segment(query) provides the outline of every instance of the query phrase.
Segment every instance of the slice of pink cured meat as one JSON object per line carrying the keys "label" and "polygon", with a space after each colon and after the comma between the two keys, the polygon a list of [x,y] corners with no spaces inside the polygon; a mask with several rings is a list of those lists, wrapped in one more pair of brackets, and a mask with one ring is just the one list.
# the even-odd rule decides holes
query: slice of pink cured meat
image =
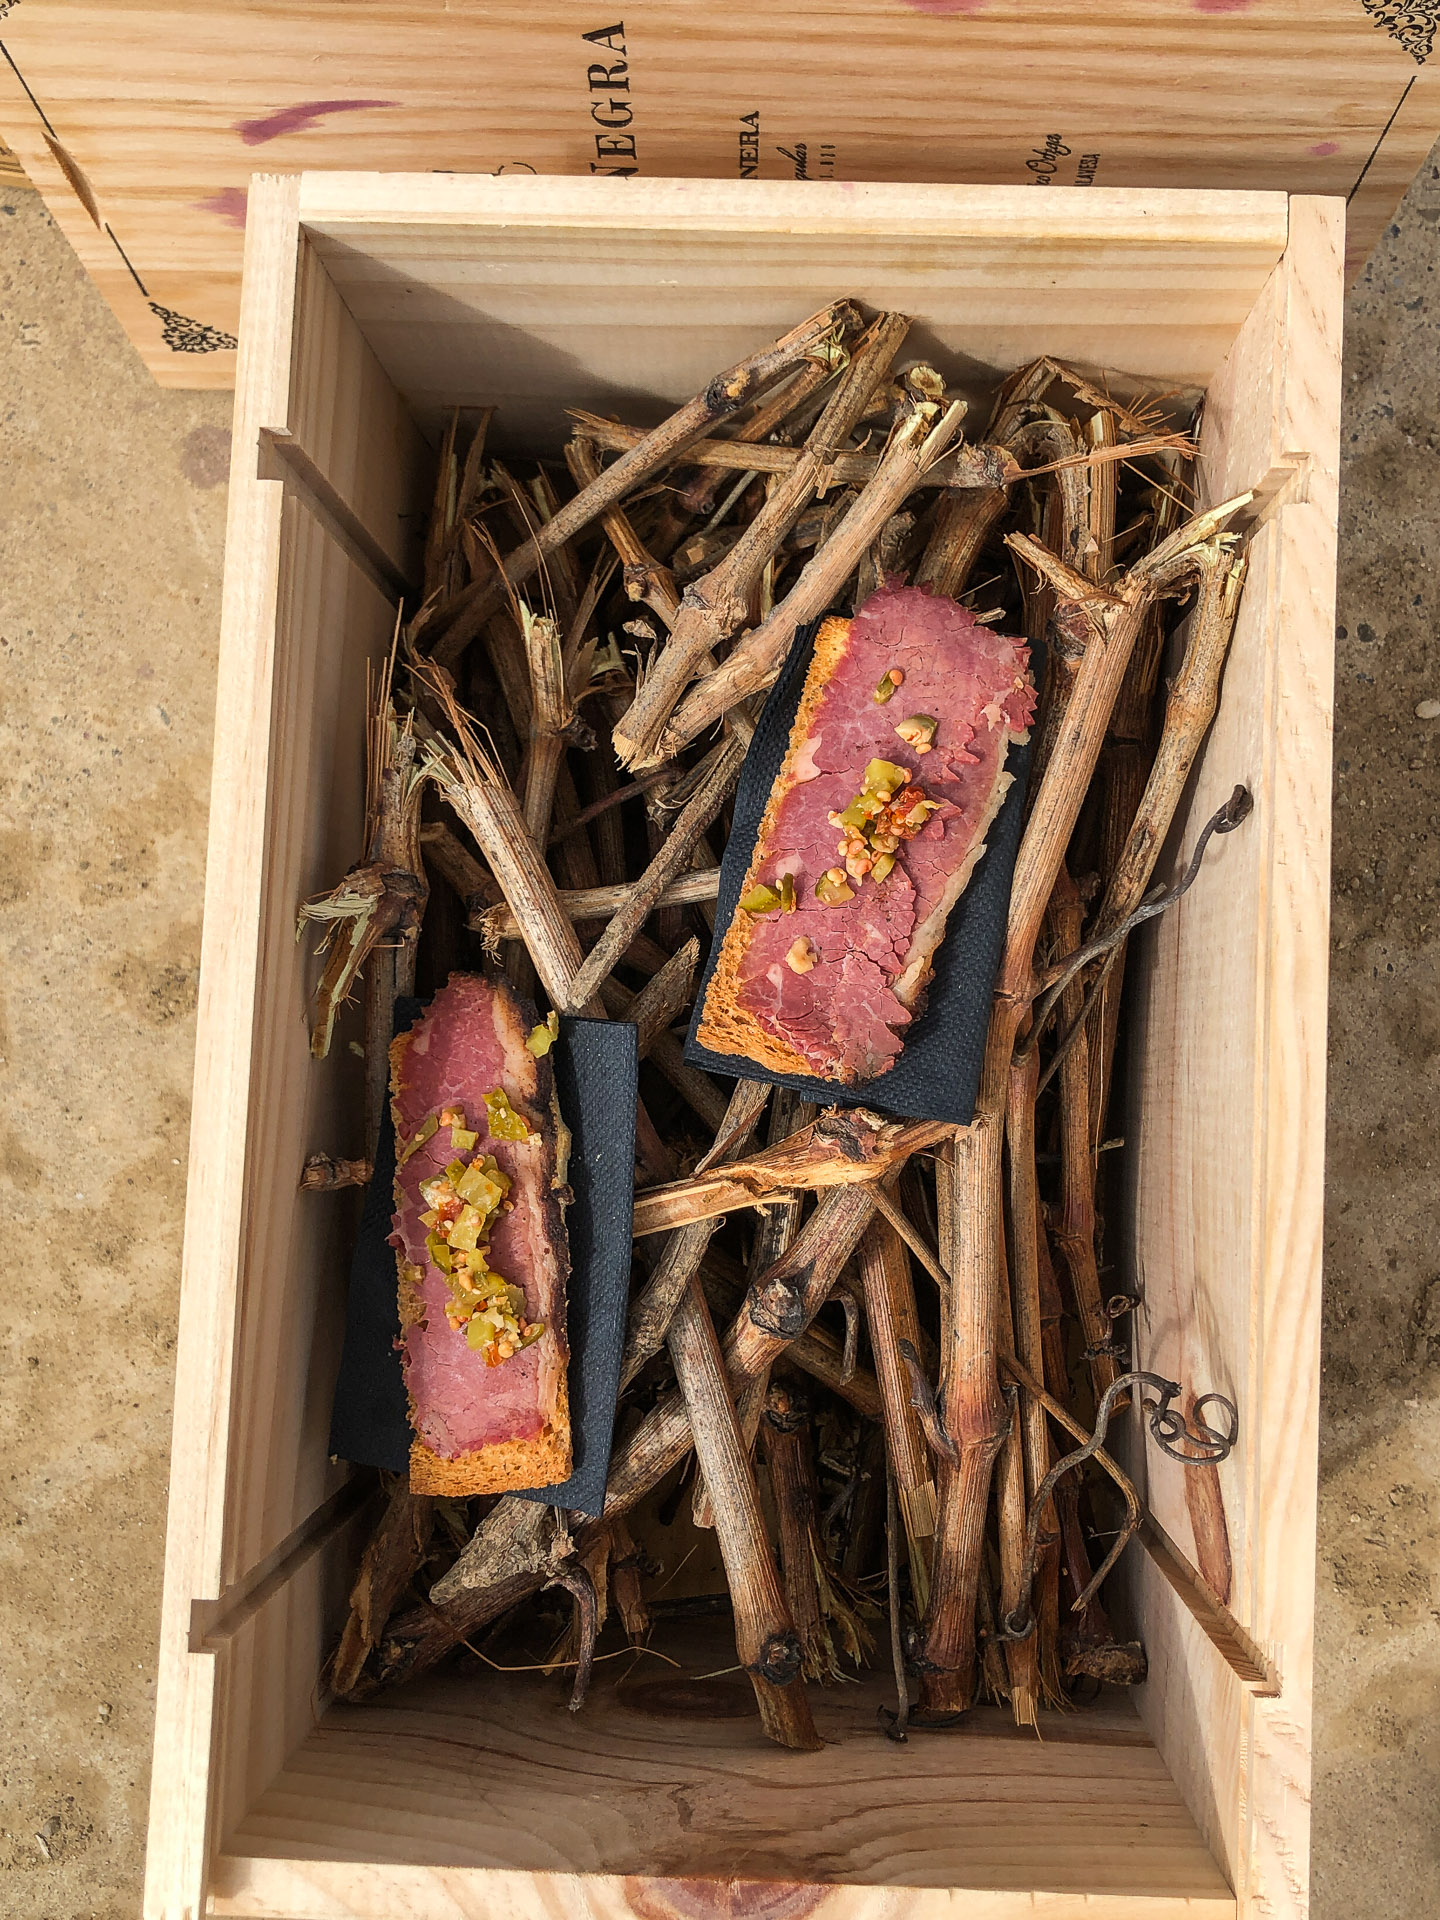
{"label": "slice of pink cured meat", "polygon": [[[504,981],[455,973],[409,1032],[398,1037],[391,1048],[392,1104],[397,1153],[392,1241],[399,1266],[403,1369],[416,1439],[411,1462],[412,1487],[420,1492],[478,1492],[553,1483],[569,1474],[565,1293],[569,1263],[562,1206],[568,1138],[554,1101],[552,1064],[526,1048],[535,1017]],[[456,1295],[435,1257],[432,1227],[422,1219],[447,1168],[461,1162],[483,1165],[487,1157],[510,1184],[489,1218],[484,1266],[524,1294],[516,1321],[545,1330],[501,1360],[468,1342],[466,1324],[455,1325]],[[486,1104],[502,1093],[498,1114]]]}
{"label": "slice of pink cured meat", "polygon": [[[1005,768],[1010,745],[1026,740],[1036,704],[1026,644],[982,625],[956,601],[891,581],[873,595],[852,620],[828,619],[820,630],[786,753],[760,828],[741,898],[791,879],[795,910],[738,911],[725,935],[697,1036],[706,1047],[754,1059],[776,1071],[814,1075],[847,1085],[871,1079],[893,1066],[918,1015],[947,919],[985,849],[985,838],[1012,780]],[[922,826],[900,839],[885,877],[845,875],[851,897],[829,905],[815,891],[826,873],[846,864],[840,843],[847,836],[832,821],[860,795],[872,761],[890,762],[931,803]],[[888,674],[889,698],[876,700]]]}

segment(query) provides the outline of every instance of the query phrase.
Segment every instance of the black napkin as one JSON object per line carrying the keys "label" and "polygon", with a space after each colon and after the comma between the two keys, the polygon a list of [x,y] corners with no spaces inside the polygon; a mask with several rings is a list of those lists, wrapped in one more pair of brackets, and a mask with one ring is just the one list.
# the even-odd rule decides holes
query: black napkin
{"label": "black napkin", "polygon": [[569,1181],[575,1197],[567,1211],[571,1266],[567,1305],[570,1348],[569,1385],[573,1467],[571,1478],[559,1485],[523,1493],[523,1497],[596,1516],[603,1512],[628,1310],[631,1266],[638,1059],[636,1027],[629,1023],[565,1016],[560,1022],[560,1040],[553,1052],[560,1109],[572,1135]]}
{"label": "black napkin", "polygon": [[[637,1074],[636,1029],[627,1023],[561,1017],[559,1040],[552,1053],[561,1113],[572,1133],[569,1180],[575,1197],[566,1214],[571,1260],[567,1301],[570,1413],[575,1470],[564,1484],[527,1492],[523,1497],[596,1515],[602,1511],[619,1383],[621,1349],[628,1311],[633,1203],[633,1164]],[[332,1413],[330,1452],[348,1460],[399,1472],[407,1469],[412,1436],[398,1344],[400,1337],[395,1253],[388,1243],[393,1214],[394,1134],[387,1101],[352,1264],[344,1342]],[[401,1000],[396,1005],[396,1033],[407,1030],[424,1010],[419,1000]]]}
{"label": "black napkin", "polygon": [[[740,775],[730,836],[722,860],[715,929],[685,1048],[689,1063],[728,1076],[771,1080],[823,1105],[863,1106],[903,1117],[968,1124],[972,1118],[982,1065],[994,983],[1003,948],[1013,869],[1022,831],[1031,746],[1012,746],[1006,766],[1015,779],[987,836],[987,849],[948,920],[946,934],[936,954],[925,1010],[909,1027],[901,1055],[889,1072],[849,1088],[815,1076],[778,1074],[747,1059],[713,1052],[699,1043],[695,1035],[724,934],[737,907],[770,791],[783,763],[810,660],[818,622],[801,632],[763,709]],[[1043,649],[1033,647],[1031,667],[1038,685],[1043,673]]]}

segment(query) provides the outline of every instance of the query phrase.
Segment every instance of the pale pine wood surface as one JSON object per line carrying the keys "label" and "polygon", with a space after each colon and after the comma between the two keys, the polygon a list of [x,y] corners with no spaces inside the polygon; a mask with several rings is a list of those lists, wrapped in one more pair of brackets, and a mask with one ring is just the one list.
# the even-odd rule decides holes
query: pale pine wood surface
{"label": "pale pine wood surface", "polygon": [[[1288,254],[1209,392],[1206,485],[1211,497],[1272,480],[1217,716],[1186,807],[1176,858],[1239,779],[1257,799],[1251,821],[1212,850],[1195,888],[1149,939],[1131,1111],[1136,1191],[1135,1250],[1144,1306],[1137,1320],[1143,1365],[1231,1396],[1240,1406],[1241,1443],[1219,1472],[1234,1565],[1232,1611],[1278,1664],[1282,1694],[1272,1701],[1245,1694],[1151,1568],[1131,1567],[1153,1677],[1140,1696],[1141,1711],[1238,1889],[1242,1911],[1294,1916],[1306,1911],[1325,1045],[1331,684],[1339,417],[1340,215],[1333,201],[1294,201]],[[1147,1494],[1162,1524],[1185,1544],[1193,1541],[1180,1468],[1146,1447]]]}
{"label": "pale pine wood surface", "polygon": [[[310,1147],[335,1140],[348,1152],[359,1113],[359,1069],[342,1032],[332,1059],[317,1069],[308,1058],[308,995],[314,979],[313,937],[297,946],[293,923],[298,900],[330,883],[362,851],[365,660],[382,658],[394,621],[391,605],[279,482],[256,479],[258,433],[290,426],[293,359],[319,393],[299,409],[313,457],[352,489],[377,540],[408,557],[400,506],[415,499],[422,444],[341,304],[315,270],[300,276],[296,183],[279,179],[257,196],[251,243],[254,326],[237,403],[207,877],[166,1589],[148,1878],[150,1911],[177,1914],[197,1895],[217,1779],[233,1776],[232,1750],[261,1729],[266,1777],[284,1753],[263,1740],[301,1731],[289,1718],[312,1694],[323,1624],[276,1629],[314,1596],[302,1583],[228,1652],[218,1742],[211,1724],[215,1654],[186,1651],[191,1600],[220,1598],[335,1489],[346,1471],[328,1463],[328,1426],[352,1230],[353,1196],[301,1197],[297,1173]],[[252,1642],[267,1637],[259,1693],[235,1678]],[[246,1766],[245,1792],[260,1783]]]}
{"label": "pale pine wood surface", "polygon": [[[535,1876],[541,1900],[555,1875],[652,1875],[677,1879],[791,1881],[830,1885],[1034,1890],[1230,1901],[1175,1787],[1124,1698],[1056,1723],[1044,1743],[1017,1733],[999,1711],[982,1710],[973,1729],[947,1737],[916,1735],[902,1748],[884,1738],[874,1716],[892,1694],[880,1674],[842,1688],[809,1690],[825,1751],[800,1757],[772,1749],[761,1737],[742,1676],[688,1682],[653,1658],[622,1682],[630,1658],[602,1667],[583,1715],[569,1714],[562,1685],[533,1675],[454,1673],[425,1680],[392,1699],[366,1707],[332,1707],[224,1844],[231,1857],[323,1858],[510,1871]],[[734,1642],[717,1626],[661,1632],[655,1643],[696,1674],[734,1665]]]}
{"label": "pale pine wood surface", "polygon": [[[720,189],[649,183],[358,181],[265,182],[252,197],[251,340],[239,399],[200,1032],[148,1906],[152,1920],[197,1920],[207,1884],[217,1911],[285,1916],[625,1910],[623,1875],[651,1869],[663,1836],[671,1870],[708,1889],[737,1873],[733,1818],[701,1826],[654,1777],[608,1802],[632,1757],[621,1738],[593,1819],[574,1778],[531,1834],[563,1828],[566,1860],[496,1863],[477,1876],[474,1804],[496,1723],[452,1711],[448,1678],[419,1700],[325,1716],[317,1677],[352,1555],[348,1530],[335,1537],[212,1653],[184,1653],[190,1603],[239,1585],[338,1485],[325,1453],[350,1198],[295,1193],[306,1149],[346,1150],[355,1104],[347,1054],[316,1069],[306,1054],[306,991],[315,965],[293,941],[293,907],[358,853],[363,666],[389,640],[390,604],[299,500],[254,475],[259,430],[290,434],[395,564],[409,564],[402,514],[426,503],[425,456],[385,364],[355,321],[369,285],[395,291],[415,272],[414,394],[445,398],[441,373],[493,323],[477,279],[436,325],[454,233],[470,224],[469,267],[505,258],[560,311],[587,303],[604,262],[575,205],[623,236],[646,207],[665,230],[647,245],[653,281],[698,275],[705,298],[633,286],[637,308],[674,295],[691,326],[642,389],[662,402],[715,370],[706,317],[725,279],[762,280],[783,321],[850,285],[819,284],[814,258],[856,260],[887,189],[849,197],[836,241],[807,189],[771,187],[753,253]],[[1164,1759],[1110,1728],[1083,1749],[1062,1730],[1035,1749],[915,1737],[894,1782],[850,1691],[839,1697],[849,1732],[790,1798],[769,1841],[767,1874],[863,1883],[826,1896],[827,1905],[916,1912],[948,1888],[999,1888],[976,1912],[1072,1914],[1095,1898],[1139,1917],[1234,1910],[1211,1847],[1253,1911],[1298,1912],[1303,1900],[1313,1456],[1313,1279],[1315,1050],[1323,1041],[1323,838],[1314,838],[1333,573],[1333,403],[1339,287],[1336,208],[1253,196],[1215,207],[1207,229],[1165,196],[1045,196],[963,191],[908,210],[916,231],[880,249],[932,339],[978,364],[1006,368],[1031,350],[1026,307],[1064,267],[1063,297],[1120,312],[1165,375],[1159,342],[1183,338],[1165,274],[1146,265],[1147,236],[1175,273],[1208,258],[1221,291],[1189,295],[1211,386],[1210,485],[1265,480],[1264,520],[1225,703],[1189,805],[1185,841],[1239,777],[1257,792],[1256,819],[1214,848],[1199,886],[1155,942],[1146,1035],[1147,1119],[1136,1146],[1147,1359],[1241,1401],[1243,1446],[1222,1471],[1242,1623],[1280,1659],[1282,1700],[1252,1703],[1160,1585],[1136,1565],[1136,1599],[1153,1664],[1142,1708]],[[775,1757],[748,1745],[729,1760],[711,1725],[661,1737],[657,1769],[714,1765],[732,1798]],[[1145,1870],[1118,1883],[1109,1847],[1088,1848],[1087,1796],[1111,1818],[1139,1795],[1124,1855]],[[570,331],[573,354],[546,369],[566,393],[621,321]],[[1160,1462],[1151,1489],[1167,1531],[1191,1540],[1176,1470]],[[583,1771],[596,1723],[559,1718]],[[980,250],[991,265],[967,289],[953,263]],[[812,1858],[799,1840],[826,1821],[828,1854]],[[989,318],[984,335],[962,331],[966,302]],[[786,299],[782,273],[787,225],[797,275]],[[1195,1333],[1165,1342],[1193,1304]],[[1087,210],[1067,242],[1062,207]],[[432,1791],[409,1787],[417,1753]]]}
{"label": "pale pine wood surface", "polygon": [[[797,3],[722,9],[639,0],[621,11],[620,45],[586,42],[611,16],[497,0],[481,9],[420,0],[385,6],[318,0],[111,0],[24,0],[3,20],[4,40],[32,93],[0,62],[0,126],[157,376],[176,385],[225,385],[234,379],[234,352],[176,352],[117,251],[122,245],[154,300],[214,328],[236,331],[245,189],[252,169],[357,168],[586,175],[597,159],[595,106],[633,133],[641,174],[736,181],[751,163],[763,182],[805,174],[808,193],[828,194],[830,179],[993,182],[1052,198],[1085,174],[1101,186],[1255,188],[1344,195],[1354,190],[1352,259],[1363,259],[1426,153],[1440,119],[1440,65],[1398,37],[1402,18],[1423,22],[1425,9],[1387,9],[1388,31],[1356,0],[1254,0],[1246,6],[1023,0],[841,0],[819,12]],[[591,91],[590,64],[608,62],[621,89]],[[740,144],[753,114],[753,162]],[[1066,151],[1044,159],[1050,136]]]}
{"label": "pale pine wood surface", "polygon": [[953,1920],[958,1905],[967,1920],[1127,1920],[1232,1920],[1235,1905],[1230,1897],[1114,1894],[1098,1900],[1087,1894],[963,1888],[941,1892],[883,1886],[830,1888],[791,1882],[555,1875],[538,1882],[534,1876],[513,1872],[221,1856],[210,1913],[256,1920],[438,1920],[753,1920],[905,1920]]}
{"label": "pale pine wood surface", "polygon": [[1286,203],[1283,196],[1101,192],[1057,198],[1022,189],[848,186],[817,194],[810,185],[755,183],[743,193],[707,182],[458,178],[306,174],[301,183],[301,217],[334,282],[399,389],[432,426],[446,405],[504,403],[495,431],[521,445],[562,443],[567,403],[653,421],[747,351],[840,294],[919,316],[906,352],[941,354],[956,377],[985,377],[1045,351],[1115,373],[1199,388],[1214,373],[1286,244]]}
{"label": "pale pine wood surface", "polygon": [[188,1652],[191,1601],[221,1592],[234,1346],[239,1293],[252,1022],[249,1015],[257,966],[268,781],[269,683],[274,644],[282,506],[279,486],[257,481],[253,461],[259,427],[285,415],[295,271],[297,189],[289,183],[257,206],[247,240],[246,355],[238,385],[230,485],[212,788],[226,803],[211,813],[197,1026],[194,1112],[208,1123],[192,1130],[179,1320],[174,1425],[146,1875],[146,1914],[170,1920],[203,1911],[214,1685],[213,1657]]}

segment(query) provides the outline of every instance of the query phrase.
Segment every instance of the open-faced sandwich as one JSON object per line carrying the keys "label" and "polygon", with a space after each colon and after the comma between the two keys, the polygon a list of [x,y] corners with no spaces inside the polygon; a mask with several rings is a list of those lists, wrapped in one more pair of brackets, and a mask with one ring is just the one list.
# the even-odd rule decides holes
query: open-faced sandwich
{"label": "open-faced sandwich", "polygon": [[847,1085],[872,1079],[894,1065],[922,1003],[948,917],[985,850],[985,837],[1013,780],[1005,766],[1010,745],[1026,740],[1036,701],[1026,644],[988,629],[957,603],[920,588],[886,584],[850,619],[828,618],[819,630],[784,761],[771,792],[739,901],[710,982],[696,1038],[712,1051],[747,1058],[775,1073],[814,1076]]}
{"label": "open-faced sandwich", "polygon": [[540,1027],[505,981],[455,973],[414,1026],[391,1045],[391,1100],[396,1142],[394,1245],[397,1250],[404,1375],[413,1430],[409,1483],[416,1494],[460,1496],[558,1484],[571,1474],[565,1312],[569,1264],[563,1209],[569,1137],[556,1105],[548,1050],[554,1024]]}

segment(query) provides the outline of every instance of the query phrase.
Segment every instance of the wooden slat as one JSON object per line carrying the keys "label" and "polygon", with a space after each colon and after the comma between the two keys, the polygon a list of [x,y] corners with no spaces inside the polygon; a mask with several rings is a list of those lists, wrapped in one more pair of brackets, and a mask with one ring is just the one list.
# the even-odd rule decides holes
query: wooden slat
{"label": "wooden slat", "polygon": [[[785,1913],[861,1918],[877,1911],[866,1889],[887,1888],[884,1911],[936,1920],[958,1900],[995,1920],[1034,1912],[1054,1920],[1102,1910],[1149,1920],[1233,1914],[1233,1901],[1131,1708],[1123,1700],[1056,1722],[1044,1742],[1017,1736],[999,1711],[981,1708],[964,1735],[891,1744],[876,1731],[876,1710],[888,1696],[885,1675],[865,1675],[852,1687],[810,1690],[824,1751],[801,1757],[769,1751],[731,1678],[688,1681],[653,1656],[631,1673],[629,1656],[601,1666],[584,1715],[570,1716],[560,1687],[537,1676],[460,1670],[368,1708],[333,1707],[234,1832],[226,1835],[212,1895],[213,1913],[444,1915],[664,1914],[708,1911],[705,1883],[727,1888],[725,1913],[749,1911],[742,1883],[787,1882]],[[693,1675],[734,1663],[725,1629],[662,1632],[654,1643]],[[673,1700],[682,1689],[716,1709],[676,1713]]]}
{"label": "wooden slat", "polygon": [[1283,196],[1109,192],[1056,197],[1020,189],[863,186],[830,193],[788,183],[756,183],[743,192],[706,182],[464,178],[307,174],[301,180],[301,215],[312,244],[396,385],[433,425],[446,405],[503,403],[495,430],[519,444],[558,446],[568,432],[567,403],[651,420],[698,389],[712,373],[839,294],[923,316],[923,346],[970,383],[1046,351],[1116,375],[1201,387],[1219,365],[1284,248],[1288,224]]}
{"label": "wooden slat", "polygon": [[[1440,61],[1425,62],[1425,8],[1367,8],[1358,0],[1229,0],[1157,7],[1151,0],[861,0],[697,10],[638,0],[614,16],[500,0],[479,9],[412,0],[381,8],[311,0],[223,0],[201,7],[165,0],[26,0],[4,18],[4,40],[29,90],[0,62],[0,126],[157,376],[172,385],[229,384],[235,355],[194,329],[167,328],[149,301],[223,335],[236,332],[244,198],[252,169],[353,168],[588,175],[593,166],[637,166],[644,177],[774,181],[805,175],[807,192],[830,194],[830,181],[959,181],[1017,185],[1039,200],[1082,179],[1100,186],[1258,188],[1355,196],[1352,256],[1362,260],[1424,157],[1440,121]],[[117,248],[123,247],[147,291],[139,290]]]}
{"label": "wooden slat", "polygon": [[[150,1862],[149,1920],[196,1920],[204,1910],[259,1916],[640,1913],[655,1920],[667,1871],[697,1887],[781,1878],[841,1920],[965,1903],[993,1920],[1105,1910],[1153,1920],[1234,1912],[1230,1875],[1248,1913],[1298,1914],[1304,1896],[1310,1615],[1313,1538],[1319,1063],[1323,1038],[1326,738],[1335,498],[1340,229],[1336,205],[1250,196],[1195,206],[1167,196],[760,187],[755,238],[737,228],[734,198],[695,183],[306,179],[263,183],[253,194],[245,375],[237,410]],[[342,1480],[327,1458],[329,1398],[340,1328],[347,1199],[299,1200],[295,1179],[305,1150],[351,1151],[348,1049],[317,1068],[305,1048],[313,958],[293,941],[293,907],[355,857],[361,801],[363,660],[387,644],[392,610],[372,574],[410,563],[404,516],[427,500],[426,462],[395,375],[439,406],[480,366],[528,338],[535,400],[573,399],[582,361],[616,388],[620,334],[640,367],[626,399],[665,401],[725,358],[713,310],[728,288],[752,322],[770,300],[788,323],[841,264],[910,291],[921,337],[975,379],[1024,357],[1035,327],[1083,309],[1099,362],[1123,336],[1144,347],[1132,370],[1210,379],[1205,486],[1261,485],[1253,576],[1212,741],[1198,769],[1182,841],[1241,777],[1257,795],[1255,818],[1213,848],[1196,888],[1150,943],[1135,1166],[1143,1357],[1198,1389],[1220,1387],[1240,1403],[1242,1446],[1218,1474],[1234,1565],[1233,1614],[1282,1691],[1251,1699],[1138,1552],[1129,1567],[1153,1675],[1142,1702],[1158,1757],[1133,1721],[1057,1719],[1044,1744],[991,1737],[993,1724],[891,1750],[851,1688],[824,1699],[824,1755],[770,1755],[737,1722],[570,1718],[547,1691],[437,1681],[380,1707],[324,1712],[317,1679],[346,1580],[348,1529],[311,1553],[297,1534]],[[261,431],[290,436],[332,492],[331,521],[256,473]],[[662,360],[652,331],[611,311],[618,247],[637,316],[668,301],[685,323]],[[1165,1530],[1192,1542],[1180,1473],[1150,1450],[1148,1488]],[[244,1596],[216,1653],[185,1650],[193,1603]],[[500,1838],[477,1822],[477,1779],[518,1796]],[[763,1773],[773,1816],[737,1825],[734,1810]],[[528,1761],[539,1726],[552,1766]],[[393,319],[409,299],[411,341]]]}
{"label": "wooden slat", "polygon": [[[378,1865],[224,1856],[217,1863],[217,1892],[210,1912],[217,1916],[284,1916],[286,1920],[579,1920],[679,1920],[697,1911],[691,1900],[707,1901],[701,1912],[716,1910],[704,1883],[587,1876],[583,1883],[568,1881],[537,1888],[529,1876],[498,1871],[481,1876],[462,1868]],[[897,1920],[952,1920],[958,1898],[967,1920],[1095,1920],[1097,1905],[1087,1894],[1002,1891],[966,1887],[956,1893],[884,1888],[885,1913]],[[723,1883],[724,1914],[763,1916],[774,1910],[826,1920],[865,1920],[876,1896],[866,1890],[752,1883],[736,1878]],[[1106,1899],[1104,1913],[1115,1920],[1232,1920],[1233,1899],[1120,1893]]]}
{"label": "wooden slat", "polygon": [[191,1132],[181,1286],[173,1440],[146,1876],[146,1914],[157,1919],[203,1912],[215,1678],[213,1656],[188,1652],[191,1602],[221,1593],[231,1391],[239,1297],[254,986],[259,960],[272,670],[283,510],[279,485],[258,480],[253,462],[259,427],[285,424],[298,235],[296,183],[286,182],[257,202],[246,246],[247,351],[239,371],[229,500],[212,789],[225,800],[211,815],[197,1021],[194,1112],[207,1120]]}
{"label": "wooden slat", "polygon": [[250,1640],[225,1649],[222,1696],[231,1706],[212,1723],[215,1655],[187,1651],[190,1609],[240,1585],[344,1480],[328,1459],[328,1428],[352,1227],[343,1198],[317,1206],[298,1192],[298,1169],[314,1144],[353,1152],[359,1068],[342,1039],[322,1069],[309,1060],[307,1006],[317,961],[293,936],[297,901],[329,884],[357,856],[363,831],[365,660],[381,657],[393,631],[393,607],[315,515],[257,469],[261,433],[290,431],[293,364],[305,369],[306,404],[293,409],[317,468],[366,513],[366,524],[397,558],[409,558],[398,505],[415,497],[424,454],[414,428],[319,268],[301,262],[295,182],[280,180],[256,194],[247,295],[254,321],[237,404],[222,630],[186,1231],[149,1878],[153,1911],[179,1914],[199,1894],[215,1779],[233,1776],[232,1750],[267,1720],[284,1729],[308,1706],[318,1659],[307,1632],[270,1647],[261,1668],[286,1704],[278,1716],[232,1680]]}
{"label": "wooden slat", "polygon": [[[1234,1569],[1231,1611],[1279,1673],[1279,1698],[1247,1696],[1150,1566],[1131,1563],[1152,1672],[1140,1708],[1247,1911],[1298,1916],[1305,1910],[1307,1876],[1327,944],[1331,681],[1339,420],[1340,212],[1332,201],[1294,201],[1288,254],[1210,389],[1204,482],[1212,496],[1283,472],[1288,476],[1253,544],[1252,570],[1211,736],[1198,768],[1179,842],[1189,847],[1200,824],[1241,779],[1257,800],[1251,822],[1211,850],[1196,887],[1145,943],[1129,1135],[1135,1154],[1135,1272],[1144,1303],[1136,1321],[1142,1364],[1238,1401],[1241,1444],[1218,1472]],[[1194,1540],[1180,1468],[1146,1446],[1148,1493],[1160,1522],[1183,1546]]]}

